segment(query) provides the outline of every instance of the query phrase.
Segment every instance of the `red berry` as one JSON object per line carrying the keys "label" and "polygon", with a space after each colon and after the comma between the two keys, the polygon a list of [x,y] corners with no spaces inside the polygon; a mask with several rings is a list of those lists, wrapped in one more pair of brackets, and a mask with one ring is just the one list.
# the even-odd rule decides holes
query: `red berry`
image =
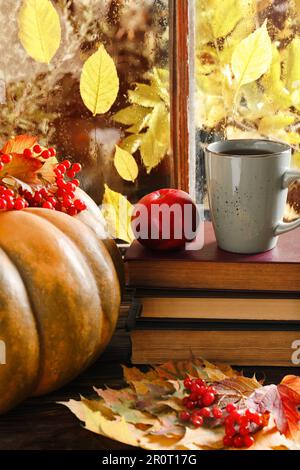
{"label": "red berry", "polygon": [[72,165],[70,161],[68,160],[66,160],[62,162],[62,165],[64,165],[66,169],[69,169],[71,166]]}
{"label": "red berry", "polygon": [[5,165],[3,164],[5,163],[0,162],[0,171],[2,171],[3,170]]}
{"label": "red berry", "polygon": [[76,174],[77,173],[72,170],[70,168],[67,172],[67,176],[71,179],[74,179]]}
{"label": "red berry", "polygon": [[242,436],[246,436],[250,434],[250,431],[248,426],[240,426],[239,431],[240,435]]}
{"label": "red berry", "polygon": [[217,393],[216,389],[212,386],[208,386],[210,387],[207,387],[207,391],[212,393],[216,395]]}
{"label": "red berry", "polygon": [[186,411],[182,411],[179,416],[179,417],[181,421],[185,421],[185,422],[190,420],[190,416],[191,416],[189,412]]}
{"label": "red berry", "polygon": [[36,144],[33,148],[34,153],[39,154],[43,151],[42,150],[41,146],[37,144],[37,146]]}
{"label": "red berry", "polygon": [[42,158],[44,159],[48,159],[52,156],[51,155],[48,150],[44,150],[41,154]]}
{"label": "red berry", "polygon": [[201,386],[205,385],[205,381],[202,379],[196,379],[195,383],[199,385],[200,386]]}
{"label": "red berry", "polygon": [[223,443],[225,447],[232,447],[233,445],[233,439],[228,436],[225,436],[223,439]]}
{"label": "red berry", "polygon": [[63,188],[67,185],[66,184],[63,178],[59,177],[56,179],[56,183],[59,188]]}
{"label": "red berry", "polygon": [[55,167],[63,174],[66,172],[66,168],[63,164],[59,164]]}
{"label": "red berry", "polygon": [[5,195],[8,196],[14,197],[14,195],[15,195],[13,190],[6,188],[5,189]]}
{"label": "red berry", "polygon": [[43,197],[45,198],[49,196],[49,193],[47,189],[45,188],[43,188],[39,191],[42,196]]}
{"label": "red berry", "polygon": [[225,432],[228,437],[233,438],[231,437],[235,436],[236,432],[234,425],[226,424],[225,427]]}
{"label": "red berry", "polygon": [[21,210],[25,209],[26,205],[26,201],[22,198],[18,197],[20,198],[16,198],[14,202],[14,209],[17,210]]}
{"label": "red berry", "polygon": [[52,155],[52,157],[56,156],[56,152],[55,148],[52,148],[52,147],[48,149],[48,151],[51,157]]}
{"label": "red berry", "polygon": [[200,385],[195,382],[191,385],[191,389],[192,393],[197,393],[195,394],[199,395],[199,392],[201,388],[201,385]]}
{"label": "red berry", "polygon": [[204,408],[201,408],[200,412],[202,416],[207,418],[211,417],[211,412],[210,408],[206,407],[202,407]]}
{"label": "red berry", "polygon": [[189,400],[187,404],[186,403],[186,407],[190,410],[194,409],[197,405],[197,402],[196,402]]}
{"label": "red berry", "polygon": [[251,419],[251,421],[257,425],[257,426],[262,427],[263,425],[263,420],[261,416],[262,415],[260,415],[256,413],[255,415],[254,413]]}
{"label": "red berry", "polygon": [[228,405],[227,403],[226,410],[229,413],[231,413],[237,409],[235,404],[233,403],[229,403]]}
{"label": "red berry", "polygon": [[7,164],[11,162],[12,160],[12,156],[7,154],[3,154],[1,157],[1,159],[2,163]]}
{"label": "red berry", "polygon": [[235,436],[233,440],[233,444],[235,448],[242,448],[244,445],[244,438],[242,436],[236,435],[238,436]]}
{"label": "red berry", "polygon": [[74,193],[76,190],[76,186],[73,185],[72,182],[67,182],[66,185],[66,189],[69,194],[72,193]]}
{"label": "red berry", "polygon": [[255,440],[253,436],[249,435],[248,435],[244,437],[244,445],[246,448],[250,448],[255,442]]}
{"label": "red berry", "polygon": [[211,392],[206,392],[203,396],[202,401],[204,406],[208,406],[212,404],[215,400],[215,395]]}
{"label": "red berry", "polygon": [[86,209],[86,205],[82,200],[78,199],[77,198],[74,202],[74,206],[75,206],[77,210],[82,211]]}
{"label": "red berry", "polygon": [[191,421],[192,424],[196,427],[201,427],[203,424],[203,418],[201,416],[197,415],[196,416],[192,416]]}
{"label": "red berry", "polygon": [[53,205],[49,202],[47,201],[43,203],[42,207],[46,209],[53,209]]}
{"label": "red berry", "polygon": [[68,215],[72,216],[76,216],[78,212],[76,208],[74,206],[70,206],[72,207],[69,207],[67,211]]}
{"label": "red berry", "polygon": [[73,179],[71,182],[74,186],[79,187],[80,183],[81,182],[77,179]]}
{"label": "red berry", "polygon": [[74,163],[72,167],[72,171],[76,173],[79,173],[82,169],[82,165],[79,163]]}
{"label": "red berry", "polygon": [[57,199],[54,197],[49,197],[47,198],[47,202],[48,202],[54,207],[55,207],[57,203]]}
{"label": "red berry", "polygon": [[5,210],[7,206],[7,203],[5,199],[0,199],[0,210]]}
{"label": "red berry", "polygon": [[31,149],[27,148],[25,150],[24,148],[23,155],[26,157],[31,158],[33,155],[33,153]]}
{"label": "red berry", "polygon": [[62,178],[63,175],[61,171],[56,168],[53,170],[53,171],[57,178]]}
{"label": "red berry", "polygon": [[199,397],[198,398],[198,394],[193,392],[193,393],[190,394],[189,398],[192,402],[193,401],[197,402]]}
{"label": "red berry", "polygon": [[223,415],[222,409],[218,407],[214,407],[213,410],[213,414],[214,418],[219,419],[221,419]]}
{"label": "red berry", "polygon": [[64,198],[63,196],[63,205],[65,208],[69,208],[73,205],[73,201],[72,200],[69,196],[65,196]]}
{"label": "red berry", "polygon": [[11,196],[6,196],[6,201],[7,205],[6,209],[9,210],[15,209],[14,208],[15,202],[13,197]]}

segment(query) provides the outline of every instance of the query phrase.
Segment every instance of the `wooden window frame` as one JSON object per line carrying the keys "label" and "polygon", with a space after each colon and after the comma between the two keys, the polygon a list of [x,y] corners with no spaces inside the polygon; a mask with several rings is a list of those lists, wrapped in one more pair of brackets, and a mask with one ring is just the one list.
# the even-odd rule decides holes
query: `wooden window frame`
{"label": "wooden window frame", "polygon": [[171,91],[171,141],[174,165],[174,178],[173,183],[175,187],[189,192],[195,198],[195,160],[196,146],[195,142],[194,99],[194,43],[195,33],[194,28],[195,8],[195,4],[194,0],[169,0],[170,24],[170,69],[171,73],[170,77]]}

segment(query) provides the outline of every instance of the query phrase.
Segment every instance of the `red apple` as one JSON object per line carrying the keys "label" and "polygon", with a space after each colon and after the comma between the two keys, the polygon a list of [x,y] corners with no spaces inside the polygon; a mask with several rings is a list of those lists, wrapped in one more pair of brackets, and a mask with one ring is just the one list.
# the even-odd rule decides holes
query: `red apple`
{"label": "red apple", "polygon": [[180,249],[184,247],[186,243],[192,241],[195,237],[199,221],[198,211],[196,205],[188,194],[182,190],[170,189],[161,189],[145,196],[136,204],[132,219],[132,228],[136,238],[141,244],[148,248],[156,250],[171,250]]}

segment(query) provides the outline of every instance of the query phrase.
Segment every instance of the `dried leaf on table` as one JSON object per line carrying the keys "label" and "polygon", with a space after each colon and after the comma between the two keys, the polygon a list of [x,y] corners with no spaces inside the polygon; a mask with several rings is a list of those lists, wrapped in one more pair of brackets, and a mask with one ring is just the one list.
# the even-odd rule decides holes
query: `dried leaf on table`
{"label": "dried leaf on table", "polygon": [[[300,401],[300,378],[292,376],[286,377],[279,386],[273,385],[264,387],[255,377],[249,379],[228,366],[217,366],[204,360],[172,362],[150,368],[144,372],[136,367],[128,368],[123,366],[124,378],[128,385],[120,390],[104,389],[96,389],[99,399],[90,400],[83,398],[79,401],[70,400],[66,405],[85,425],[86,429],[118,441],[138,447],[155,450],[215,450],[224,448],[223,439],[225,434],[224,419],[211,417],[200,427],[194,427],[191,423],[182,421],[179,413],[185,409],[181,399],[187,396],[183,381],[186,377],[201,378],[214,386],[218,405],[224,410],[227,402],[236,402],[241,412],[246,409],[257,409],[266,415],[264,422],[266,427],[254,429],[255,444],[250,448],[254,450],[291,449],[300,449],[299,422],[298,406]],[[288,430],[286,435],[282,433],[285,426]]]}

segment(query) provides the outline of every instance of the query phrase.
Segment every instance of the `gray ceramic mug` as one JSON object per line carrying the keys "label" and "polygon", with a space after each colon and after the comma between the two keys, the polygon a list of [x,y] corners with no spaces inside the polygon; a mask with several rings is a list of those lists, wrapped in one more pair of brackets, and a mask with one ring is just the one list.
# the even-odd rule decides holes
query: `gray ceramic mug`
{"label": "gray ceramic mug", "polygon": [[263,252],[273,249],[277,243],[279,235],[300,227],[300,219],[289,223],[283,223],[283,219],[289,185],[300,178],[300,171],[290,169],[291,161],[291,149],[287,144],[266,140],[232,140],[216,142],[209,145],[206,151],[206,170],[209,200],[213,224],[218,244],[220,248],[231,252],[249,254]]}

